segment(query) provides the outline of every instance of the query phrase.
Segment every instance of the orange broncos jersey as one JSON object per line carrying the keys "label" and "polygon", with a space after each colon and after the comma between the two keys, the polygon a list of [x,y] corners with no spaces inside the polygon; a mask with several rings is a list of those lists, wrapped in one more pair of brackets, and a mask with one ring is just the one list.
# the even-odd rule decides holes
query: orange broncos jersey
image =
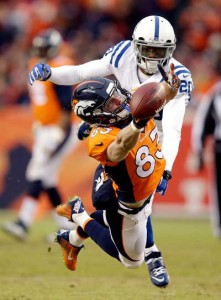
{"label": "orange broncos jersey", "polygon": [[[55,124],[57,123],[60,117],[61,112],[62,112],[60,103],[55,91],[53,87],[55,85],[48,81],[35,81],[34,85],[29,86],[29,92],[32,105],[33,115],[34,113],[34,119],[44,125]],[[73,61],[69,58],[62,56],[57,56],[57,57],[46,62],[52,67],[56,67],[64,65],[72,65]],[[29,69],[31,70],[33,66],[39,62],[39,58],[32,58],[29,63]]]}
{"label": "orange broncos jersey", "polygon": [[125,192],[126,197],[122,201],[130,203],[144,200],[152,194],[156,189],[162,177],[166,163],[165,159],[162,154],[161,145],[159,142],[157,127],[152,118],[147,124],[143,133],[141,133],[138,141],[134,148],[130,151],[127,157],[119,163],[107,161],[106,156],[106,148],[115,140],[120,129],[115,127],[96,127],[92,130],[88,140],[88,150],[89,156],[94,158],[104,165],[106,170],[114,181],[114,187],[117,193],[118,190]]}

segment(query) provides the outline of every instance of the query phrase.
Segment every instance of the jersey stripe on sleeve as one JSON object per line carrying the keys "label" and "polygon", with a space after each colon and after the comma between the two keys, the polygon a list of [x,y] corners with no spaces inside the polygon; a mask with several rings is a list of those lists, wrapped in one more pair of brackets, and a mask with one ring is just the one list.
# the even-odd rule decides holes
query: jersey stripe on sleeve
{"label": "jersey stripe on sleeve", "polygon": [[187,74],[191,75],[190,71],[185,67],[182,65],[177,65],[179,66],[175,66],[175,72],[177,76],[181,74]]}
{"label": "jersey stripe on sleeve", "polygon": [[130,46],[131,45],[131,41],[122,41],[113,48],[113,52],[111,56],[110,63],[110,64],[114,65],[114,67],[118,68],[119,64],[119,62],[121,58],[126,51]]}

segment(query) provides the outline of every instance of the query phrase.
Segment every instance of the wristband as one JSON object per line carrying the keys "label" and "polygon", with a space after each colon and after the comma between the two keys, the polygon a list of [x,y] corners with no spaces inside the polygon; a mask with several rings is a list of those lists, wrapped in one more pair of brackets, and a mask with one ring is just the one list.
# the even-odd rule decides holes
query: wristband
{"label": "wristband", "polygon": [[163,174],[163,178],[167,180],[167,181],[171,179],[172,177],[172,175],[170,171],[166,170],[165,170]]}
{"label": "wristband", "polygon": [[141,132],[142,128],[137,128],[135,125],[133,121],[131,121],[131,124],[130,122],[132,130],[135,132]]}

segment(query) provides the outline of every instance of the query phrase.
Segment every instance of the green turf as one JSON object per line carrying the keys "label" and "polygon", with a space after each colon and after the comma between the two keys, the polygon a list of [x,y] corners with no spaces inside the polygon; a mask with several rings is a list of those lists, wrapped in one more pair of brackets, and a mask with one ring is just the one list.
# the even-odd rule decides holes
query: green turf
{"label": "green turf", "polygon": [[[138,269],[127,269],[104,253],[89,239],[86,243],[86,248],[80,252],[77,271],[73,272],[66,269],[61,258],[61,251],[58,244],[49,244],[45,242],[45,236],[54,230],[52,219],[46,218],[40,222],[36,222],[32,228],[29,240],[25,243],[17,242],[0,231],[0,300],[65,300],[69,299],[78,300],[145,300],[221,300],[221,240],[215,239],[212,235],[209,220],[174,220],[154,219],[155,240],[163,252],[167,267],[171,277],[171,285],[165,289],[156,288],[150,282],[145,263]],[[1,221],[14,218],[12,213],[0,212]]]}

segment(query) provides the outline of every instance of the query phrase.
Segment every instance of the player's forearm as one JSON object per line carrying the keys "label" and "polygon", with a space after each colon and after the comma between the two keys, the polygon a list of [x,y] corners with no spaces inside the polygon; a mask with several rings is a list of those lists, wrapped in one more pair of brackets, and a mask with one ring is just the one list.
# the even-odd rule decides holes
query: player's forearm
{"label": "player's forearm", "polygon": [[164,107],[163,117],[162,121],[163,137],[162,148],[166,161],[166,169],[171,171],[172,167],[177,155],[181,138],[181,133],[186,107],[186,98],[184,94],[178,98],[171,101]]}
{"label": "player's forearm", "polygon": [[51,68],[51,75],[49,79],[48,80],[53,82],[56,84],[69,85],[73,85],[83,81],[84,80],[95,77],[104,77],[110,75],[111,71],[110,73],[108,66],[104,61],[100,60],[96,60],[88,62],[87,63],[75,66],[64,66],[56,68]]}
{"label": "player's forearm", "polygon": [[108,160],[115,162],[118,162],[122,160],[127,156],[129,151],[135,146],[138,140],[140,133],[140,131],[134,129],[133,125],[129,124],[128,126],[121,130],[117,136],[115,141],[108,147],[107,152],[107,156]]}
{"label": "player's forearm", "polygon": [[166,160],[166,165],[165,169],[171,171],[172,171],[173,165],[178,153],[180,141],[180,138],[178,137],[171,137],[169,140],[165,139],[164,139],[162,147],[163,153]]}
{"label": "player's forearm", "polygon": [[51,68],[51,75],[48,80],[56,84],[61,85],[72,85],[78,83],[81,79],[78,68],[77,66],[60,66],[62,67]]}

